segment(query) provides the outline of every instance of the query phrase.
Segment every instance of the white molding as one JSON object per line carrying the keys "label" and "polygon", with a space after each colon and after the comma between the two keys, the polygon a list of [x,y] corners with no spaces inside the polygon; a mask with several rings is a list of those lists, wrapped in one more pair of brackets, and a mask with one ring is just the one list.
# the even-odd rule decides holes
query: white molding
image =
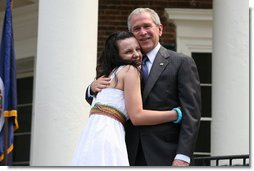
{"label": "white molding", "polygon": [[34,56],[30,56],[32,57],[29,57],[21,59],[16,60],[16,77],[19,78],[29,77],[33,76],[34,70]]}
{"label": "white molding", "polygon": [[212,15],[212,10],[210,9],[193,9],[175,8],[166,8],[165,10],[168,15],[170,19],[177,20],[194,20],[211,21],[213,20]]}
{"label": "white molding", "polygon": [[191,53],[194,52],[212,53],[212,43],[210,39],[193,38],[185,37],[179,37],[177,40],[177,51],[185,54],[189,56],[191,56]]}
{"label": "white molding", "polygon": [[212,23],[213,19],[212,14],[212,10],[210,9],[189,9],[171,8],[167,8],[165,9],[168,19],[171,21],[176,25],[176,36],[177,52],[180,52],[190,56],[192,52],[212,52]]}

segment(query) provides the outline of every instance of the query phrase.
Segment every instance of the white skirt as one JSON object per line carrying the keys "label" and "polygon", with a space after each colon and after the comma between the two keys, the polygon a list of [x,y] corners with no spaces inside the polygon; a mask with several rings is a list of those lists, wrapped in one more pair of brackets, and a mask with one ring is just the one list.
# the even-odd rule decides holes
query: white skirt
{"label": "white skirt", "polygon": [[73,166],[129,166],[126,144],[125,143],[125,131],[123,125],[118,121],[112,118],[103,115],[99,115],[93,114],[88,119],[85,127],[75,151],[74,156],[72,163]]}

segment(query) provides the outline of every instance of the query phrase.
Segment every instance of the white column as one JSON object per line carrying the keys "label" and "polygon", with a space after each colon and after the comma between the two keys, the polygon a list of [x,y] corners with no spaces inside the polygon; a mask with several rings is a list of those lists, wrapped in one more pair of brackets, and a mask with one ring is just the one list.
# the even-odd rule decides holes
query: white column
{"label": "white column", "polygon": [[97,36],[98,0],[87,1],[85,0],[41,0],[39,3],[38,45],[35,69],[35,83],[32,126],[31,157],[30,155],[31,166],[65,166],[70,165],[74,150],[86,120],[90,107],[84,100],[83,96],[85,89],[93,80],[95,76],[97,49]]}
{"label": "white column", "polygon": [[250,114],[249,107],[249,33],[249,9],[247,0],[214,0],[213,3],[214,24],[213,31],[213,46],[212,69],[212,114],[211,137],[211,155],[215,156],[220,155],[235,155],[248,154],[250,153],[249,144],[249,118]]}

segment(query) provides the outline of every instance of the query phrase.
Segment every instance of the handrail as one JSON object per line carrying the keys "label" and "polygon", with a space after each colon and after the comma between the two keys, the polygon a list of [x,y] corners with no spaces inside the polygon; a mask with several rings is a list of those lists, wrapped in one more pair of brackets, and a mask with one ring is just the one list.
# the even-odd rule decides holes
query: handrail
{"label": "handrail", "polygon": [[[219,161],[226,160],[230,161],[229,162],[229,166],[249,166],[249,162],[248,164],[246,160],[249,159],[249,155],[248,154],[246,155],[234,155],[218,156],[201,157],[195,157],[194,160],[194,166],[210,166],[210,162],[212,161],[216,161],[216,165],[214,166],[220,166],[219,164]],[[232,162],[235,159],[242,159],[242,164],[233,165]],[[201,165],[198,165],[198,161],[200,163],[201,161]],[[221,165],[221,166],[225,166],[226,165]]]}

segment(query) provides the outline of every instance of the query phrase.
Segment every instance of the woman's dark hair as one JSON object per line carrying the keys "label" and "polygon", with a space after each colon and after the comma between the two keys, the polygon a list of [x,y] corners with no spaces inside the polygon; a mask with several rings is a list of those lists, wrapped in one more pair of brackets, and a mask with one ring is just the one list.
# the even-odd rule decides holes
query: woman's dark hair
{"label": "woman's dark hair", "polygon": [[117,42],[118,40],[122,40],[128,38],[133,37],[135,38],[133,34],[130,32],[124,31],[120,31],[122,32],[117,32],[113,33],[107,38],[105,42],[105,46],[101,56],[98,58],[96,70],[97,73],[96,78],[97,79],[100,77],[104,75],[107,76],[115,69],[122,65],[134,65],[137,69],[139,65],[138,61],[133,61],[123,60],[119,55],[119,50]]}

